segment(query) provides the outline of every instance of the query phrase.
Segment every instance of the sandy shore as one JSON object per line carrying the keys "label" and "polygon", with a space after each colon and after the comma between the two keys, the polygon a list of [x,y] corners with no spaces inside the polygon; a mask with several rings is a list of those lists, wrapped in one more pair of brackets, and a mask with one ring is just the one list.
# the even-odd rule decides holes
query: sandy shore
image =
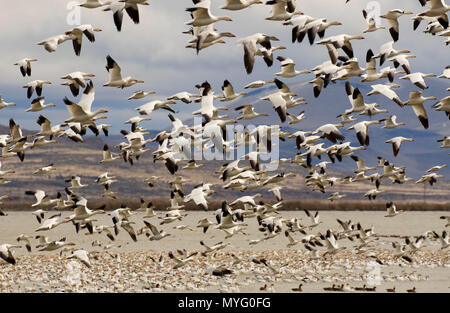
{"label": "sandy shore", "polygon": [[[150,241],[144,236],[139,236],[137,242],[133,242],[125,231],[121,231],[113,243],[103,234],[85,235],[86,229],[77,234],[72,224],[64,224],[43,234],[54,240],[64,237],[76,243],[75,249],[85,249],[90,252],[91,268],[76,260],[65,258],[70,252],[59,255],[60,250],[51,252],[39,252],[34,248],[38,240],[32,240],[33,251],[29,253],[23,248],[14,250],[17,261],[15,267],[0,260],[0,292],[271,292],[287,292],[301,284],[304,292],[323,292],[324,287],[344,284],[348,291],[364,285],[375,286],[378,293],[395,286],[397,292],[403,292],[415,286],[418,292],[450,292],[450,249],[441,250],[439,242],[427,238],[424,248],[414,254],[412,263],[405,262],[394,256],[391,244],[405,239],[386,236],[416,236],[430,230],[441,233],[446,222],[439,219],[443,212],[408,212],[393,218],[383,218],[384,212],[321,212],[322,223],[310,233],[323,232],[330,228],[335,230],[339,229],[336,219],[359,221],[365,229],[373,225],[378,235],[367,248],[367,252],[358,253],[352,248],[356,244],[346,239],[339,240],[339,244],[347,248],[330,257],[311,258],[311,254],[301,243],[287,249],[288,241],[284,234],[251,246],[248,241],[263,237],[254,218],[249,219],[245,234],[238,234],[227,240],[223,231],[210,229],[204,235],[201,229],[195,227],[199,219],[206,217],[213,221],[213,213],[191,212],[183,220],[160,226],[156,216],[148,220],[172,235],[159,241]],[[0,243],[16,243],[15,238],[21,233],[36,236],[35,230],[39,225],[30,212],[10,212],[8,216],[0,218]],[[186,249],[189,253],[200,251],[182,268],[173,269],[175,262],[168,257],[169,250],[178,255],[177,249]],[[220,241],[231,244],[220,251],[202,255],[205,250],[200,244],[201,239],[210,246]],[[213,270],[220,266],[231,270],[232,274],[219,277],[212,275]],[[305,223],[309,222],[303,212],[281,212],[285,218],[301,217]],[[143,212],[131,217],[136,229],[144,226],[142,220]],[[110,217],[106,215],[98,215],[96,224],[112,224]],[[268,265],[254,263],[251,258],[265,258]],[[180,230],[173,228],[180,225],[189,225],[193,230]],[[376,263],[369,253],[377,256],[382,265]],[[293,236],[297,241],[304,236],[296,232]],[[103,246],[91,246],[96,240]],[[64,217],[70,212],[63,212]]]}

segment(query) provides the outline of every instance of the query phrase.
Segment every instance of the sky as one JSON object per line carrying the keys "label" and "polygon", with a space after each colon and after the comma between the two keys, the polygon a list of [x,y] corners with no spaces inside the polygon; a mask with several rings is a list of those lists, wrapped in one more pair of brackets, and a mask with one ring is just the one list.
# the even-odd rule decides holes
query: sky
{"label": "sky", "polygon": [[[25,129],[38,129],[37,118],[41,113],[55,123],[61,123],[70,116],[62,100],[66,95],[70,100],[76,101],[66,86],[61,86],[61,76],[74,71],[90,72],[97,76],[93,79],[96,93],[93,109],[103,107],[109,110],[108,119],[101,121],[113,125],[111,133],[117,133],[124,128],[123,121],[138,114],[135,108],[150,100],[161,100],[180,91],[196,92],[194,85],[208,80],[217,94],[226,78],[234,85],[236,91],[241,91],[244,85],[255,80],[270,80],[280,70],[278,61],[270,69],[258,58],[253,73],[247,76],[244,66],[242,46],[236,44],[236,39],[260,32],[276,36],[280,39],[279,44],[289,48],[275,54],[293,58],[297,69],[310,69],[329,59],[325,47],[317,45],[311,46],[305,41],[301,44],[291,44],[291,26],[283,26],[281,22],[263,20],[270,15],[271,7],[267,5],[255,5],[241,11],[230,11],[218,9],[226,0],[212,0],[212,13],[217,16],[227,15],[232,18],[233,22],[219,21],[215,25],[220,32],[232,32],[238,38],[225,38],[226,44],[219,44],[203,50],[197,56],[194,50],[185,48],[190,36],[182,33],[190,28],[184,23],[191,19],[185,9],[192,6],[191,0],[149,0],[150,6],[139,6],[141,22],[136,25],[125,14],[121,33],[116,31],[111,12],[104,12],[100,9],[79,9],[80,24],[91,24],[104,30],[96,34],[96,42],[90,43],[84,37],[81,56],[75,56],[71,42],[67,41],[58,47],[57,52],[49,53],[35,43],[54,35],[61,34],[76,26],[68,24],[68,18],[78,14],[73,8],[73,1],[53,0],[17,0],[3,3],[0,18],[1,28],[10,30],[2,32],[2,48],[0,52],[0,93],[6,102],[13,101],[18,106],[0,111],[0,124],[6,124],[11,117]],[[400,40],[393,46],[399,49],[408,49],[418,57],[411,60],[413,71],[441,74],[444,68],[450,63],[448,47],[443,44],[445,38],[422,33],[426,25],[421,25],[417,31],[412,31],[411,14],[400,18]],[[341,21],[344,25],[328,28],[326,37],[343,33],[360,36],[366,25],[361,13],[372,1],[353,0],[347,4],[342,0],[315,1],[297,0],[297,9],[311,16]],[[22,86],[34,79],[49,80],[54,84],[45,86],[43,94],[47,103],[55,103],[56,107],[35,113],[24,113],[30,102]],[[112,56],[121,67],[123,76],[132,76],[146,82],[122,90],[101,86],[108,81],[108,74],[105,68],[107,54]],[[373,33],[364,34],[365,40],[353,41],[355,55],[363,67],[366,51],[371,47],[376,54],[382,44],[392,39],[386,29]],[[399,8],[419,13],[425,10],[416,0],[384,1],[375,2],[382,13],[395,8]],[[150,129],[162,129],[171,125],[166,111],[152,112],[152,120],[145,122],[144,126]],[[13,64],[24,57],[36,58],[40,60],[32,64],[32,76],[24,78]],[[199,108],[199,104],[185,104],[181,102],[173,106],[181,119],[189,119],[191,112]],[[128,97],[136,90],[155,90],[156,94],[139,101],[127,101]],[[283,80],[287,85],[303,83],[313,79],[313,74]],[[311,99],[307,102],[312,105],[321,99]],[[448,127],[442,114],[442,126]],[[348,108],[347,101],[342,107]]]}

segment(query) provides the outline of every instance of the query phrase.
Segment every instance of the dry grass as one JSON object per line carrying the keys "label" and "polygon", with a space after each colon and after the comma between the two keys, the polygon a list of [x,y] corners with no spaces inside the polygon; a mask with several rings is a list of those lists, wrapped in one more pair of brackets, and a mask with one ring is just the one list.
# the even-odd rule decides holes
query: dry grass
{"label": "dry grass", "polygon": [[[386,201],[381,200],[375,201],[343,200],[335,202],[330,202],[326,200],[313,200],[301,200],[303,201],[291,200],[283,201],[283,211],[300,211],[306,209],[310,210],[339,211],[385,211]],[[395,201],[398,210],[411,211],[450,211],[450,202],[426,201]],[[116,209],[123,205],[135,209],[140,206],[140,201],[136,199],[121,199],[113,200],[98,199],[88,201],[89,208],[94,209],[106,205],[105,209],[108,211]],[[1,208],[7,211],[25,211],[36,210],[38,207],[31,207],[32,202],[18,201],[6,202],[1,204]],[[151,201],[157,210],[166,210],[170,205],[169,201],[157,198],[145,200]],[[216,200],[208,201],[209,207],[209,211],[214,211],[221,207],[222,201]],[[184,210],[195,211],[201,210],[192,202],[185,204]],[[274,203],[274,201],[265,201],[268,203]]]}

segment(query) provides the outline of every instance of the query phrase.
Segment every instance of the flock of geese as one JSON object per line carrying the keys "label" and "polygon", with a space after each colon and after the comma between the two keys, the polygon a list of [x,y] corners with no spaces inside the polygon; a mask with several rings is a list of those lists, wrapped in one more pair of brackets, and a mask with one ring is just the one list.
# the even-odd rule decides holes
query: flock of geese
{"label": "flock of geese", "polygon": [[[237,39],[237,44],[242,45],[245,73],[251,74],[260,56],[269,68],[276,58],[281,68],[273,80],[249,82],[244,90],[275,86],[275,91],[260,99],[271,102],[281,123],[269,126],[260,124],[254,130],[227,136],[227,126],[241,120],[252,120],[270,114],[258,111],[253,104],[240,105],[233,109],[242,113],[234,120],[219,112],[230,109],[226,105],[216,106],[217,101],[224,103],[245,97],[246,92],[236,92],[229,80],[224,80],[221,94],[216,94],[208,81],[197,84],[195,92],[181,91],[167,98],[148,102],[136,108],[139,114],[125,121],[131,128],[120,132],[126,140],[115,146],[121,153],[114,152],[105,143],[101,163],[119,162],[121,158],[132,165],[145,155],[152,154],[154,162],[163,163],[172,176],[182,170],[194,170],[204,165],[195,160],[194,150],[213,149],[221,154],[233,152],[240,146],[249,147],[257,145],[258,149],[224,165],[214,173],[221,179],[223,188],[245,192],[265,188],[275,196],[275,205],[259,200],[261,193],[247,194],[232,201],[223,201],[221,208],[214,212],[214,221],[204,218],[195,225],[205,233],[211,228],[224,231],[226,239],[239,234],[245,235],[249,219],[256,218],[262,237],[248,241],[250,245],[286,236],[288,249],[302,243],[313,259],[331,257],[344,249],[338,242],[345,239],[355,243],[353,250],[358,253],[368,252],[377,235],[373,228],[365,228],[358,222],[337,220],[340,229],[315,234],[312,230],[321,224],[319,212],[305,211],[309,223],[303,223],[300,218],[284,219],[276,211],[283,207],[282,184],[296,173],[270,173],[267,164],[260,163],[260,155],[271,151],[273,139],[294,139],[293,144],[299,151],[293,159],[274,160],[275,165],[290,162],[310,170],[304,181],[311,190],[325,193],[332,185],[369,181],[375,185],[363,196],[374,200],[382,191],[379,187],[384,180],[401,185],[413,179],[406,176],[406,169],[380,157],[378,165],[370,167],[354,152],[366,150],[370,143],[369,129],[381,124],[387,130],[406,125],[394,115],[377,120],[357,121],[359,117],[388,113],[389,104],[413,110],[422,128],[430,127],[425,102],[438,99],[422,94],[428,87],[425,78],[438,76],[433,73],[414,72],[408,59],[416,57],[409,50],[393,48],[400,35],[398,19],[413,12],[394,8],[379,16],[388,23],[386,27],[377,24],[374,17],[363,11],[362,16],[367,22],[367,29],[358,31],[363,34],[388,31],[392,40],[381,46],[376,55],[371,48],[366,52],[365,67],[361,67],[352,47],[352,40],[367,40],[367,36],[342,34],[325,37],[325,33],[343,23],[309,15],[296,9],[296,0],[226,0],[221,10],[251,10],[252,5],[265,5],[273,9],[266,20],[292,27],[292,44],[301,44],[306,36],[310,44],[324,46],[329,54],[329,59],[309,70],[297,70],[295,62],[287,56],[273,56],[287,47],[272,45],[280,39],[268,34],[258,33]],[[73,224],[77,233],[85,228],[89,234],[103,233],[111,243],[122,229],[136,242],[143,234],[150,240],[161,240],[172,235],[162,229],[163,225],[182,220],[187,214],[183,204],[193,201],[200,209],[209,210],[208,201],[218,184],[203,182],[186,193],[183,186],[189,181],[178,175],[171,183],[170,206],[162,213],[155,212],[152,202],[142,199],[140,209],[134,210],[124,205],[108,213],[104,207],[88,209],[88,200],[81,195],[82,189],[89,186],[78,176],[73,176],[64,181],[70,185],[54,199],[43,190],[28,190],[24,193],[37,201],[31,207],[40,208],[32,213],[40,224],[34,232],[46,232],[66,223]],[[17,157],[24,163],[27,150],[57,143],[58,137],[69,137],[76,145],[83,142],[88,128],[94,135],[108,135],[109,124],[99,124],[98,120],[107,119],[108,109],[93,109],[92,105],[95,99],[94,74],[78,71],[61,76],[72,95],[62,99],[70,114],[62,123],[56,124],[40,113],[36,120],[42,129],[34,135],[23,136],[20,125],[10,118],[10,133],[0,135],[1,158]],[[307,101],[290,90],[288,84],[280,80],[313,73],[315,78],[309,82],[317,99],[330,82],[345,81],[345,88],[351,107],[338,116],[339,121],[318,126],[315,130],[290,132],[280,129],[289,117],[288,125],[300,123],[306,118],[304,110],[298,114],[287,111]],[[229,16],[214,16],[210,10],[211,0],[193,0],[193,6],[186,9],[192,19],[185,23],[190,28],[184,33],[191,36],[186,48],[200,51],[218,43],[225,44],[224,37],[236,37],[231,32],[217,32],[216,23],[233,21]],[[54,241],[43,235],[19,234],[16,244],[0,244],[0,258],[11,264],[17,264],[12,250],[21,248],[20,241],[31,253],[33,240],[38,240],[38,251],[53,251],[70,252],[67,258],[78,258],[85,266],[91,267],[88,251],[75,248],[76,244],[63,238]],[[425,33],[446,37],[449,44],[448,16],[449,6],[442,0],[418,0],[427,9],[412,18],[415,30],[423,20],[427,24]],[[124,10],[135,24],[139,23],[141,6],[149,5],[148,1],[138,0],[103,1],[88,0],[79,7],[92,10],[112,11],[116,30],[121,32]],[[403,262],[414,262],[414,256],[427,240],[439,242],[442,250],[450,246],[448,233],[444,230],[431,232],[400,242],[392,242],[393,253]],[[86,24],[39,42],[48,52],[55,52],[58,46],[72,40],[75,56],[80,57],[84,36],[91,43],[96,42],[96,33],[103,30]],[[124,75],[118,61],[108,54],[105,61],[110,80],[102,86],[123,89],[145,82],[141,79]],[[25,84],[28,100],[35,96],[26,112],[40,112],[49,110],[56,104],[45,102],[44,86],[53,83],[46,80],[35,80]],[[194,259],[226,248],[230,244],[223,241],[211,246],[205,240],[200,242],[204,252],[181,256],[168,252],[176,270]],[[140,124],[150,120],[155,110],[166,110],[173,127],[148,138],[149,131]],[[342,178],[330,176],[326,167],[349,156],[356,164],[355,175]],[[186,125],[177,115],[174,105],[184,105],[200,103],[201,107],[191,113],[202,117],[201,125]],[[118,198],[111,186],[120,179],[105,172],[99,175],[96,182],[104,187],[103,197]],[[402,100],[394,90],[400,88],[395,79],[409,80],[418,90],[411,92],[408,99]],[[435,184],[443,175],[437,174],[444,164],[431,167],[416,183]],[[28,57],[16,62],[23,77],[32,77],[32,62],[38,62],[37,58]],[[409,144],[415,139],[398,136],[385,141],[393,147],[393,157],[399,155],[402,144]],[[372,91],[364,95],[348,81],[359,76],[362,82],[371,83]],[[450,96],[434,103],[433,109],[441,111],[450,118]],[[352,146],[339,129],[350,123],[348,129],[354,131],[360,146]],[[386,205],[386,219],[403,213],[390,200]],[[379,103],[366,103],[366,99],[375,94],[386,96],[385,109],[381,109]],[[130,102],[156,93],[149,90],[136,92],[127,98]],[[54,163],[35,170],[32,175],[45,175],[56,169]],[[108,214],[113,222],[108,225],[99,225],[94,216]],[[152,176],[144,181],[150,188],[157,184],[160,177]],[[0,173],[1,184],[8,183],[5,176],[15,171],[3,169]],[[50,213],[49,209],[74,211],[68,216]],[[450,148],[450,136],[438,140],[444,149]],[[329,195],[329,201],[337,201],[346,196],[335,192]],[[447,65],[438,79],[450,79],[450,69]],[[140,222],[131,220],[140,210],[146,213]],[[0,110],[16,104],[4,102],[0,95]],[[178,230],[193,231],[189,225],[177,225]],[[157,142],[158,147],[152,151],[146,144]],[[216,271],[216,275],[229,275],[231,271]],[[295,239],[296,232],[304,235],[302,239]],[[321,161],[322,155],[327,155],[330,161]],[[380,67],[388,61],[392,66]],[[442,216],[447,222],[448,227],[450,217]]]}

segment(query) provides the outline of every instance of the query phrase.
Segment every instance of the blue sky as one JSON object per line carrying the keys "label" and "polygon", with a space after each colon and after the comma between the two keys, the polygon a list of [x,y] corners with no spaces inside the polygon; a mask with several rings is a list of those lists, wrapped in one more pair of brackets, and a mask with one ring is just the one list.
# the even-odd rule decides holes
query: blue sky
{"label": "blue sky", "polygon": [[[90,72],[95,74],[94,82],[96,97],[93,108],[105,107],[109,110],[107,123],[114,125],[111,132],[116,133],[123,128],[122,122],[137,114],[135,108],[150,100],[163,99],[180,91],[195,92],[194,84],[208,80],[218,94],[224,79],[229,79],[239,92],[245,84],[258,79],[269,80],[279,69],[279,64],[276,60],[273,67],[267,68],[261,60],[257,60],[254,71],[250,76],[244,71],[242,46],[235,44],[237,38],[225,38],[226,43],[203,50],[197,57],[193,49],[185,49],[189,36],[181,33],[189,28],[184,24],[191,18],[184,8],[192,6],[192,2],[187,0],[168,1],[162,0],[149,0],[150,6],[140,6],[141,23],[135,26],[128,17],[124,17],[122,32],[117,32],[113,23],[112,14],[98,9],[81,9],[81,23],[103,28],[103,32],[97,33],[95,44],[84,40],[80,58],[74,55],[71,42],[64,43],[53,53],[49,53],[35,43],[41,40],[68,30],[74,27],[67,24],[67,15],[72,12],[66,6],[72,1],[50,0],[20,0],[2,4],[3,9],[0,13],[0,26],[11,31],[2,33],[2,48],[0,52],[0,93],[6,101],[17,102],[17,108],[6,108],[0,112],[0,123],[5,125],[12,116],[23,128],[37,129],[36,119],[41,113],[57,124],[70,116],[61,100],[66,96],[74,100],[67,87],[61,86],[59,77],[74,71]],[[242,11],[233,12],[219,9],[225,0],[212,0],[212,12],[216,15],[229,15],[234,21],[215,23],[219,31],[234,33],[238,38],[261,32],[280,37],[279,43],[289,48],[276,54],[292,58],[296,63],[298,69],[310,69],[328,59],[326,49],[322,46],[310,46],[307,42],[291,44],[291,26],[283,26],[281,22],[265,21],[264,18],[270,16],[271,6],[256,5]],[[422,25],[413,33],[411,15],[400,17],[400,40],[394,45],[398,49],[408,49],[418,57],[411,60],[412,71],[442,73],[443,68],[450,63],[448,49],[443,43],[443,37],[427,35],[422,32],[426,25]],[[313,1],[297,0],[297,8],[308,15],[341,21],[343,25],[328,29],[326,36],[344,33],[360,35],[366,26],[361,12],[369,2],[352,0],[347,6],[343,0]],[[58,106],[37,113],[24,113],[30,102],[21,86],[34,79],[51,80],[53,85],[45,86],[43,95]],[[121,65],[123,76],[133,76],[146,82],[121,90],[102,86],[108,79],[105,56],[109,54]],[[354,49],[361,66],[365,66],[364,58],[368,48],[372,48],[375,54],[383,43],[392,40],[386,29],[373,33],[365,34],[366,40],[354,41]],[[407,9],[417,13],[424,11],[419,2],[410,0],[390,1],[378,1],[382,13],[395,8]],[[24,78],[19,74],[19,69],[11,64],[24,57],[34,57],[40,60],[33,64],[33,76]],[[146,128],[161,129],[170,126],[166,111],[152,113],[152,121],[145,122]],[[190,112],[199,108],[199,104],[181,104],[173,105],[182,119],[190,118]],[[140,101],[127,101],[128,97],[135,91],[140,90],[156,90],[156,94]],[[296,78],[283,80],[289,85],[309,81],[313,75],[303,75]],[[440,123],[446,128],[448,122],[443,114]],[[307,98],[310,106],[321,99]],[[349,107],[348,101],[341,104],[343,110]]]}

